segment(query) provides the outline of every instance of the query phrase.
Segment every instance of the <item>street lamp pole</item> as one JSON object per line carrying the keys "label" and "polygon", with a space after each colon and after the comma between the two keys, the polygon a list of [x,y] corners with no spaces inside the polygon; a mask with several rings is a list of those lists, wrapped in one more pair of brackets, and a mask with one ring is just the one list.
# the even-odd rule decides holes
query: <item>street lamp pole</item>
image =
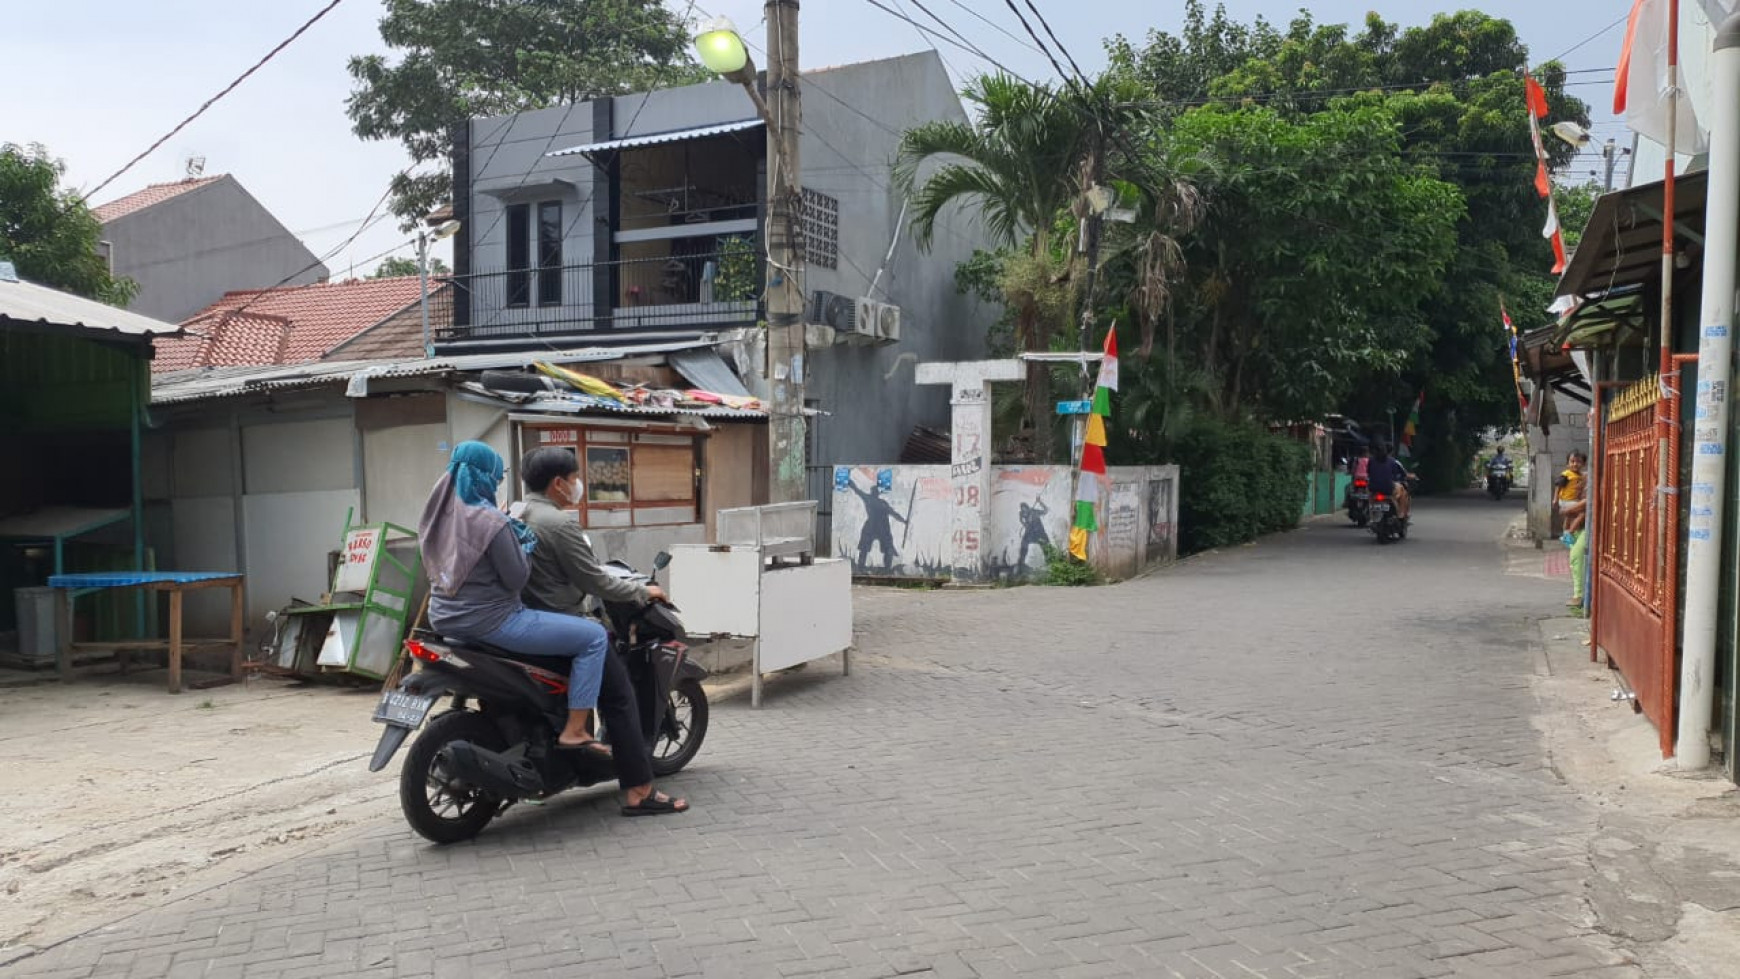
{"label": "street lamp pole", "polygon": [[765,99],[757,89],[755,67],[742,40],[727,19],[714,20],[695,38],[699,57],[710,70],[745,87],[767,129],[766,309],[767,319],[765,375],[770,393],[768,453],[770,502],[790,502],[805,499],[807,470],[804,406],[805,375],[808,369],[803,319],[800,160],[801,99],[799,89],[799,0],[766,0],[768,68]]}

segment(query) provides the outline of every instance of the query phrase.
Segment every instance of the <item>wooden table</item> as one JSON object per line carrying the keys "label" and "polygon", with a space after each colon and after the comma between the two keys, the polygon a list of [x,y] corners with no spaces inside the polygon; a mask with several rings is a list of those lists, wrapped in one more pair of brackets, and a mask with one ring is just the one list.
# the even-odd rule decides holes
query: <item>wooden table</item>
{"label": "wooden table", "polygon": [[[242,675],[244,632],[244,576],[226,572],[99,572],[52,575],[47,584],[56,590],[57,668],[63,681],[74,674],[73,656],[78,651],[108,651],[120,654],[138,650],[168,650],[168,692],[179,693],[182,687],[182,661],[185,650],[230,647],[230,667],[227,682],[236,682]],[[72,601],[81,594],[110,589],[137,589],[168,594],[168,638],[101,642],[72,643]],[[183,636],[183,597],[186,592],[227,586],[231,592],[230,636],[225,639],[196,639]]]}

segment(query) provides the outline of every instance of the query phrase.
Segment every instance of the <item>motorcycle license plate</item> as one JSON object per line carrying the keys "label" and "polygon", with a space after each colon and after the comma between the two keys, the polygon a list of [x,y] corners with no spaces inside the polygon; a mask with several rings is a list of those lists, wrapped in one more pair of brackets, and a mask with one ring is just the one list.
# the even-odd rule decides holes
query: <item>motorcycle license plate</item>
{"label": "motorcycle license plate", "polygon": [[1385,503],[1376,503],[1372,505],[1373,514],[1381,514],[1389,512],[1390,506]]}
{"label": "motorcycle license plate", "polygon": [[390,691],[384,694],[373,716],[376,722],[415,729],[422,724],[437,698],[398,691]]}

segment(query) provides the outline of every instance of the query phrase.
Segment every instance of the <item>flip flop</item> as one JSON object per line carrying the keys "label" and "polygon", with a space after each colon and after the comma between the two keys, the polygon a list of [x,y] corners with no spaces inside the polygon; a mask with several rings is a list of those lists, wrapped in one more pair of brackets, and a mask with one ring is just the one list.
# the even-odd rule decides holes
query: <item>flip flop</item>
{"label": "flip flop", "polygon": [[689,809],[686,800],[679,800],[654,789],[640,803],[633,805],[624,805],[621,810],[622,815],[630,817],[639,816],[672,814],[685,812]]}
{"label": "flip flop", "polygon": [[593,738],[582,742],[568,743],[558,740],[555,746],[558,751],[580,752],[602,760],[612,760],[613,756],[610,747],[597,739]]}

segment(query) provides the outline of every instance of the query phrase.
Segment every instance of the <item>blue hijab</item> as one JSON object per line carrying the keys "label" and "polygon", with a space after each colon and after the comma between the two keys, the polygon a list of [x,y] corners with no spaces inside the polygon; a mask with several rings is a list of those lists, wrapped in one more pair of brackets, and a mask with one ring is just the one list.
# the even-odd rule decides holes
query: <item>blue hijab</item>
{"label": "blue hijab", "polygon": [[[481,506],[494,510],[497,506],[497,492],[506,472],[504,461],[491,447],[481,441],[466,441],[454,448],[447,470],[453,477],[453,490],[458,499],[469,506]],[[509,523],[526,554],[532,553],[537,539],[528,526],[521,521],[509,519]]]}
{"label": "blue hijab", "polygon": [[495,506],[495,492],[506,472],[502,459],[489,446],[473,441],[456,446],[445,473],[434,487],[418,523],[419,543],[425,571],[436,594],[452,598],[465,583],[504,525],[510,526],[526,554],[531,552],[535,539],[527,526],[510,518]]}

